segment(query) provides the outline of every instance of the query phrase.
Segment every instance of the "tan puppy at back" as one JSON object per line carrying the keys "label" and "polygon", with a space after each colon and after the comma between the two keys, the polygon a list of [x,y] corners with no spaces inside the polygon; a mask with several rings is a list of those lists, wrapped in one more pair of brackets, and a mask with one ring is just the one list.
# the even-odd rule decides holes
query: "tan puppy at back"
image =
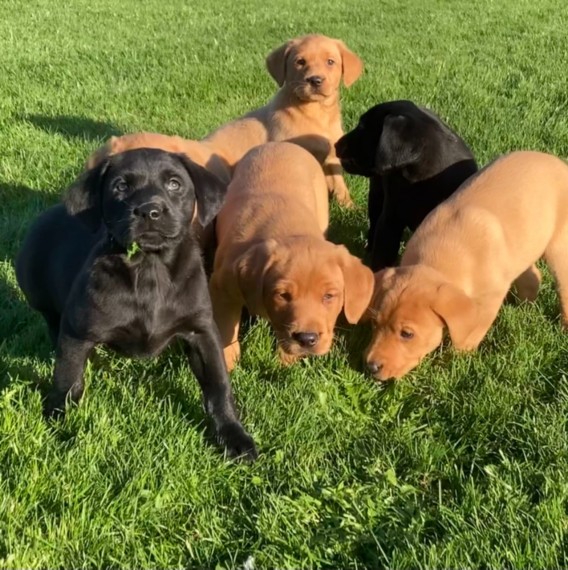
{"label": "tan puppy at back", "polygon": [[401,377],[419,364],[422,358],[441,343],[444,326],[448,328],[452,342],[458,350],[475,350],[494,321],[509,289],[513,283],[520,299],[532,301],[536,298],[540,283],[540,273],[534,264],[543,255],[554,275],[561,302],[563,325],[568,324],[568,165],[547,153],[515,152],[500,158],[464,183],[459,191],[431,212],[409,241],[399,268],[390,268],[377,273],[375,291],[370,310],[373,327],[373,338],[364,355],[368,371],[379,380]]}
{"label": "tan puppy at back", "polygon": [[326,354],[331,348],[335,323],[343,308],[348,322],[356,323],[369,305],[373,289],[373,273],[344,247],[327,241],[324,236],[328,223],[328,192],[321,166],[313,156],[298,145],[283,142],[265,144],[250,151],[237,166],[216,225],[218,245],[210,287],[215,320],[220,330],[227,367],[231,371],[240,354],[238,334],[242,308],[246,305],[250,313],[269,320],[277,336],[281,359],[290,363],[301,356]]}
{"label": "tan puppy at back", "polygon": [[[268,104],[236,120],[222,126],[200,141],[184,141],[190,145],[193,159],[201,153],[205,156],[205,165],[227,183],[236,164],[253,147],[271,141],[290,140],[319,155],[325,148],[327,153],[324,165],[329,190],[333,192],[341,204],[348,206],[353,204],[343,178],[340,163],[335,154],[334,144],[343,134],[339,96],[341,81],[348,87],[358,79],[363,69],[362,61],[342,41],[320,35],[308,35],[290,40],[270,53],[266,60],[267,69],[281,88]],[[92,167],[106,155],[146,146],[168,150],[173,146],[183,146],[183,139],[150,133],[139,133],[120,137],[113,137],[89,159],[88,165]]]}
{"label": "tan puppy at back", "polygon": [[199,141],[190,140],[175,136],[171,136],[155,133],[142,132],[124,135],[117,137],[113,136],[87,159],[86,169],[92,169],[108,156],[139,148],[155,148],[174,153],[184,153],[195,162],[217,175],[221,180],[228,184],[231,174],[231,170],[225,160],[215,153],[211,147]]}

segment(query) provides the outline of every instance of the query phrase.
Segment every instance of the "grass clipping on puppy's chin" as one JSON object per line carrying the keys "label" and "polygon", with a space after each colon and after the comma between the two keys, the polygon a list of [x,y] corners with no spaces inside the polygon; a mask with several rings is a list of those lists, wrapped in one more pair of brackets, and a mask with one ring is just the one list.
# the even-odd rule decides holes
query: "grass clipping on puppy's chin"
{"label": "grass clipping on puppy's chin", "polygon": [[131,260],[136,253],[140,251],[141,251],[141,249],[137,242],[133,241],[130,245],[127,250],[127,256],[128,260]]}

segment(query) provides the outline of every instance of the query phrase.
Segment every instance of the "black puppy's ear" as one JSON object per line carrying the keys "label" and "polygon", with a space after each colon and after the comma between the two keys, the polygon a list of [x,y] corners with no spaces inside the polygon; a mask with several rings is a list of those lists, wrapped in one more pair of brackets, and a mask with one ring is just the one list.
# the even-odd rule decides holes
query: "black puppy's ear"
{"label": "black puppy's ear", "polygon": [[69,214],[77,217],[94,232],[98,229],[102,220],[102,205],[101,186],[104,175],[109,165],[109,160],[104,160],[96,166],[82,173],[72,185],[67,190],[63,196],[62,200]]}
{"label": "black puppy's ear", "polygon": [[199,221],[203,227],[207,226],[215,217],[220,210],[224,201],[227,189],[227,184],[222,181],[215,175],[203,167],[193,161],[183,154],[178,154],[194,184],[197,206],[197,212]]}
{"label": "black puppy's ear", "polygon": [[420,157],[420,141],[416,140],[413,134],[409,118],[402,115],[390,115],[385,118],[377,152],[375,166],[377,170],[381,175],[393,170],[402,169],[418,161]]}

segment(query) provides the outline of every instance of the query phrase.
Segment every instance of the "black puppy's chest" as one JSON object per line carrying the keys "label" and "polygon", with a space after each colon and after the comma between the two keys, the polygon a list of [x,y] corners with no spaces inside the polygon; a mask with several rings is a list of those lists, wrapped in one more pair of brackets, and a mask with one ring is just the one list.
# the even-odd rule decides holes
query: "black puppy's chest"
{"label": "black puppy's chest", "polygon": [[100,334],[101,342],[126,355],[140,357],[157,355],[177,336],[191,334],[189,314],[190,309],[189,286],[173,281],[171,269],[152,256],[139,262],[117,261],[99,268],[93,282],[93,289],[106,292],[102,297],[97,293],[97,306],[95,328]]}
{"label": "black puppy's chest", "polygon": [[[401,173],[397,172],[384,176],[383,181],[386,202],[394,215],[410,229],[414,231],[433,207],[432,200],[437,200],[439,196],[433,197],[432,192],[427,183],[421,182],[411,182]],[[439,197],[441,201],[448,196]]]}

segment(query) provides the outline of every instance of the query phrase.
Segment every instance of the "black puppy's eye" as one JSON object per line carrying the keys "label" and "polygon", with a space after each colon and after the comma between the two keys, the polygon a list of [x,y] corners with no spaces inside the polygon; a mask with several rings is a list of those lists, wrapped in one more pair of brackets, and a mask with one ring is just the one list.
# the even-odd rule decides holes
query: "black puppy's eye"
{"label": "black puppy's eye", "polygon": [[329,66],[333,66],[335,64],[335,60],[334,60],[330,58],[330,59],[327,60],[327,65]]}
{"label": "black puppy's eye", "polygon": [[400,334],[401,338],[405,340],[409,340],[413,338],[414,336],[414,332],[408,329],[401,329]]}
{"label": "black puppy's eye", "polygon": [[180,190],[181,186],[180,182],[177,180],[172,178],[168,181],[166,185],[166,189],[171,192],[176,192]]}
{"label": "black puppy's eye", "polygon": [[128,184],[123,180],[118,180],[114,187],[114,191],[117,193],[122,194],[126,193],[128,190]]}
{"label": "black puppy's eye", "polygon": [[296,65],[300,66],[300,67],[305,65],[306,61],[304,58],[299,58],[295,60]]}

